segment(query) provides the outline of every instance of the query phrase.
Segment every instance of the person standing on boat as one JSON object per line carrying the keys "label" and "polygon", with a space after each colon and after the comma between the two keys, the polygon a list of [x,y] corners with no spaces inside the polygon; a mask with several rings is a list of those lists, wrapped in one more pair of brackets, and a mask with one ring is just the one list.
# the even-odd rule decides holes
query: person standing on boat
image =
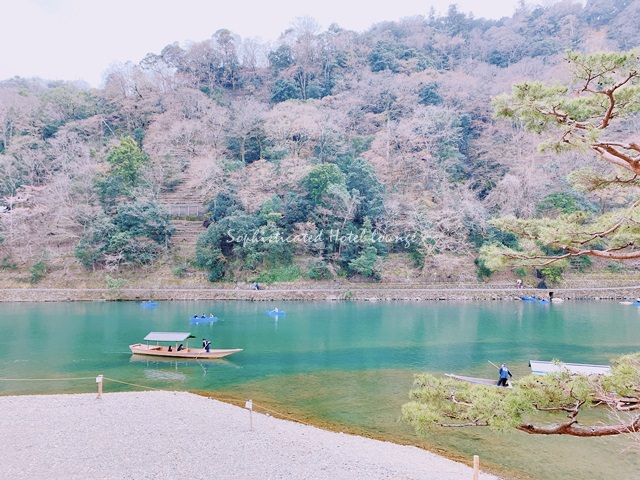
{"label": "person standing on boat", "polygon": [[499,379],[497,385],[500,386],[507,387],[509,378],[513,375],[503,362],[499,370]]}
{"label": "person standing on boat", "polygon": [[203,338],[203,347],[206,352],[209,353],[210,351],[211,342],[206,339]]}

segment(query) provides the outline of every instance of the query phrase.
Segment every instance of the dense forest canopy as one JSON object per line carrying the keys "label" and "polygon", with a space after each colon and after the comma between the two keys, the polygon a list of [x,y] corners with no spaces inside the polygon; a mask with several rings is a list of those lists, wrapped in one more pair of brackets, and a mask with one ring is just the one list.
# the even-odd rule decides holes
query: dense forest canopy
{"label": "dense forest canopy", "polygon": [[[333,25],[323,32],[312,18],[300,18],[272,45],[263,45],[222,28],[204,40],[186,45],[170,44],[140,61],[111,67],[101,89],[88,89],[74,83],[15,78],[0,82],[0,268],[28,268],[36,281],[49,270],[80,265],[90,270],[133,269],[167,262],[180,271],[187,267],[205,271],[210,280],[246,278],[288,279],[304,277],[321,279],[344,275],[374,279],[389,278],[393,270],[412,277],[445,278],[465,272],[466,279],[492,274],[478,251],[487,244],[518,248],[518,236],[489,220],[507,215],[526,220],[579,211],[605,211],[620,205],[625,192],[599,193],[578,188],[568,178],[577,163],[598,170],[596,155],[589,151],[538,151],[539,140],[521,120],[505,121],[493,117],[492,98],[510,92],[514,83],[570,81],[565,52],[589,53],[624,51],[636,48],[640,1],[626,0],[559,1],[542,7],[523,2],[511,18],[488,20],[460,13],[453,5],[443,17],[427,12],[396,22],[382,22],[359,34]],[[176,203],[199,204],[206,213],[192,220],[206,223],[190,258],[175,257]],[[631,114],[626,128],[633,129],[637,117]]]}

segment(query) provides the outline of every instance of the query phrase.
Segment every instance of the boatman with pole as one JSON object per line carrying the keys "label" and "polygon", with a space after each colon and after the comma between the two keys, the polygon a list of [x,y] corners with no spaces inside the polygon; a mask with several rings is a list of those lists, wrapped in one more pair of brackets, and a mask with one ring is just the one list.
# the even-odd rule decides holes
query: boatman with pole
{"label": "boatman with pole", "polygon": [[507,387],[509,378],[513,375],[503,362],[500,367],[499,370],[499,379],[497,385],[500,386]]}

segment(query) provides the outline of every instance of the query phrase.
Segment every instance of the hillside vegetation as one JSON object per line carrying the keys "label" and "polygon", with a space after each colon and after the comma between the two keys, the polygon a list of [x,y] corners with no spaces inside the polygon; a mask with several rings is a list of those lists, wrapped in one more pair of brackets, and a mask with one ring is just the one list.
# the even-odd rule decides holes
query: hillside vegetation
{"label": "hillside vegetation", "polygon": [[[567,177],[577,164],[599,168],[592,151],[540,152],[539,138],[518,121],[496,120],[491,99],[510,92],[513,84],[527,80],[550,83],[568,80],[566,52],[622,51],[637,47],[640,0],[586,1],[561,1],[543,7],[522,5],[512,17],[496,21],[473,18],[451,6],[446,17],[425,13],[397,22],[383,22],[360,34],[333,25],[323,32],[312,18],[299,18],[273,45],[263,45],[227,30],[215,31],[209,39],[187,45],[170,44],[136,64],[121,64],[107,72],[102,89],[92,89],[70,82],[15,78],[0,82],[0,281],[5,285],[24,283],[58,285],[133,282],[203,283],[217,281],[272,282],[348,278],[375,281],[474,281],[496,275],[477,256],[483,245],[496,242],[513,248],[519,239],[489,223],[492,218],[510,215],[523,219],[582,210],[605,211],[619,204],[621,198],[576,190]],[[572,270],[604,270],[614,273],[632,267],[618,262],[577,259],[570,263]],[[529,267],[511,271],[533,283],[541,272]],[[550,282],[558,281],[563,272],[561,267],[543,272]]]}

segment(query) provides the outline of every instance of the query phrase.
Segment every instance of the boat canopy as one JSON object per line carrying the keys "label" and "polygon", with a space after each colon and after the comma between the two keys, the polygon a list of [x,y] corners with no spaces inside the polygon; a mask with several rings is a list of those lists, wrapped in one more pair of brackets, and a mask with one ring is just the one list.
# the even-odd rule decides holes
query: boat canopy
{"label": "boat canopy", "polygon": [[566,371],[573,374],[592,375],[607,375],[611,374],[611,369],[609,365],[580,364],[574,363],[555,362],[534,360],[530,360],[529,364],[531,368],[532,374],[537,375]]}
{"label": "boat canopy", "polygon": [[190,332],[151,332],[145,336],[143,340],[152,341],[179,342],[183,342],[184,341],[191,336]]}

